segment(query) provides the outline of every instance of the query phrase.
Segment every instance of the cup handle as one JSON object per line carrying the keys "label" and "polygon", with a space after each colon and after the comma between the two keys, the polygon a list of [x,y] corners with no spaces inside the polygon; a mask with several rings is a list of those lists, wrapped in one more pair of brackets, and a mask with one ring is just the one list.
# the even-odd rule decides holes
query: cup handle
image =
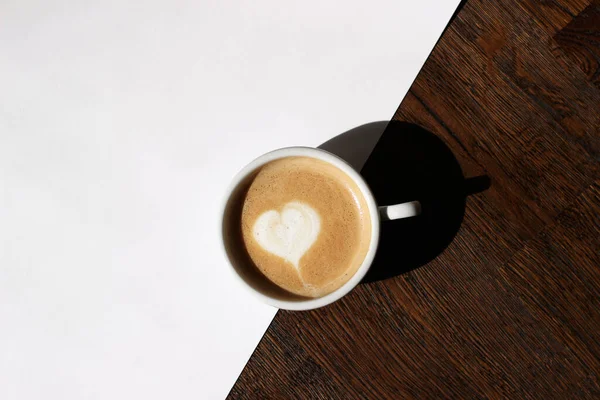
{"label": "cup handle", "polygon": [[380,217],[382,221],[393,220],[411,217],[419,215],[421,212],[421,206],[420,202],[416,201],[409,202],[393,205],[386,206],[382,206],[378,207]]}

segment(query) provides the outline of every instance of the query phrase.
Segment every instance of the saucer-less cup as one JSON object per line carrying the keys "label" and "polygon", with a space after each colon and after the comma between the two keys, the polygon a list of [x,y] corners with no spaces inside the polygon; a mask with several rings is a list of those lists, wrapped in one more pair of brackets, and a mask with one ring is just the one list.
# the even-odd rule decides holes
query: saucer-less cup
{"label": "saucer-less cup", "polygon": [[[356,170],[342,159],[326,151],[320,149],[304,147],[290,147],[276,150],[263,155],[253,161],[240,171],[234,178],[227,191],[222,209],[221,220],[221,232],[223,248],[226,258],[237,280],[254,295],[267,304],[278,308],[290,310],[309,310],[327,305],[339,299],[351,291],[361,281],[368,271],[374,259],[379,240],[381,221],[392,220],[416,216],[420,213],[420,203],[416,201],[393,205],[383,206],[378,206],[373,195],[365,181]],[[342,286],[336,290],[322,297],[316,298],[310,298],[295,296],[279,288],[269,281],[252,265],[241,241],[239,218],[241,202],[248,187],[257,171],[264,165],[275,160],[294,156],[299,156],[315,158],[330,163],[347,174],[356,184],[361,191],[366,202],[371,223],[371,237],[368,251],[362,263],[353,276]]]}

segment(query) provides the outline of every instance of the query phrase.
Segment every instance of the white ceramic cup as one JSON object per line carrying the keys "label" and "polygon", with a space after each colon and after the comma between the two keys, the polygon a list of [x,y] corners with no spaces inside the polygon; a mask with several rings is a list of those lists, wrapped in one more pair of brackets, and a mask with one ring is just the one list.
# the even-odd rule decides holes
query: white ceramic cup
{"label": "white ceramic cup", "polygon": [[[420,213],[420,203],[415,201],[389,206],[378,206],[373,195],[365,181],[355,169],[342,159],[324,150],[306,147],[289,147],[276,150],[263,155],[253,161],[245,167],[235,176],[226,193],[221,216],[221,234],[224,253],[238,281],[254,295],[264,302],[278,308],[290,310],[309,310],[327,305],[341,298],[359,284],[368,271],[373,261],[378,245],[380,233],[380,222],[384,221],[416,216]],[[240,239],[239,226],[233,219],[239,215],[240,196],[243,196],[255,173],[262,166],[274,160],[293,156],[299,156],[315,158],[334,165],[352,178],[359,188],[366,201],[371,222],[371,235],[369,248],[362,263],[355,273],[346,283],[336,290],[322,297],[316,298],[307,298],[291,295],[270,282],[254,267],[249,264],[249,260]]]}

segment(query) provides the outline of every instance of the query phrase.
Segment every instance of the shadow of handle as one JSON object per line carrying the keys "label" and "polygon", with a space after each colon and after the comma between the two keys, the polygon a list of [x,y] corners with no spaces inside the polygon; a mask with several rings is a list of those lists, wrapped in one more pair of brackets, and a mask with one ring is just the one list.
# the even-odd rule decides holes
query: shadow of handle
{"label": "shadow of handle", "polygon": [[382,206],[378,207],[379,212],[381,221],[386,221],[412,217],[417,216],[421,213],[421,206],[420,202],[416,201],[409,202],[393,205],[386,206]]}

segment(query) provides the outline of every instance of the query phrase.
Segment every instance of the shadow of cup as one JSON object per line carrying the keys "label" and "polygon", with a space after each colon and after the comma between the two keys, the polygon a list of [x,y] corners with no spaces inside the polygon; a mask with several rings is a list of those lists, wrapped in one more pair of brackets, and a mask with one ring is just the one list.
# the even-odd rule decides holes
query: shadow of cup
{"label": "shadow of cup", "polygon": [[422,213],[418,217],[382,222],[379,247],[373,265],[362,283],[367,283],[391,278],[423,266],[441,254],[450,244],[460,228],[465,210],[466,196],[487,189],[490,184],[489,177],[481,177],[465,180],[459,164],[447,145],[434,134],[417,125],[399,121],[382,121],[363,125],[337,136],[319,147],[340,156],[360,171],[372,190],[378,205],[383,206],[418,200],[422,206]]}

